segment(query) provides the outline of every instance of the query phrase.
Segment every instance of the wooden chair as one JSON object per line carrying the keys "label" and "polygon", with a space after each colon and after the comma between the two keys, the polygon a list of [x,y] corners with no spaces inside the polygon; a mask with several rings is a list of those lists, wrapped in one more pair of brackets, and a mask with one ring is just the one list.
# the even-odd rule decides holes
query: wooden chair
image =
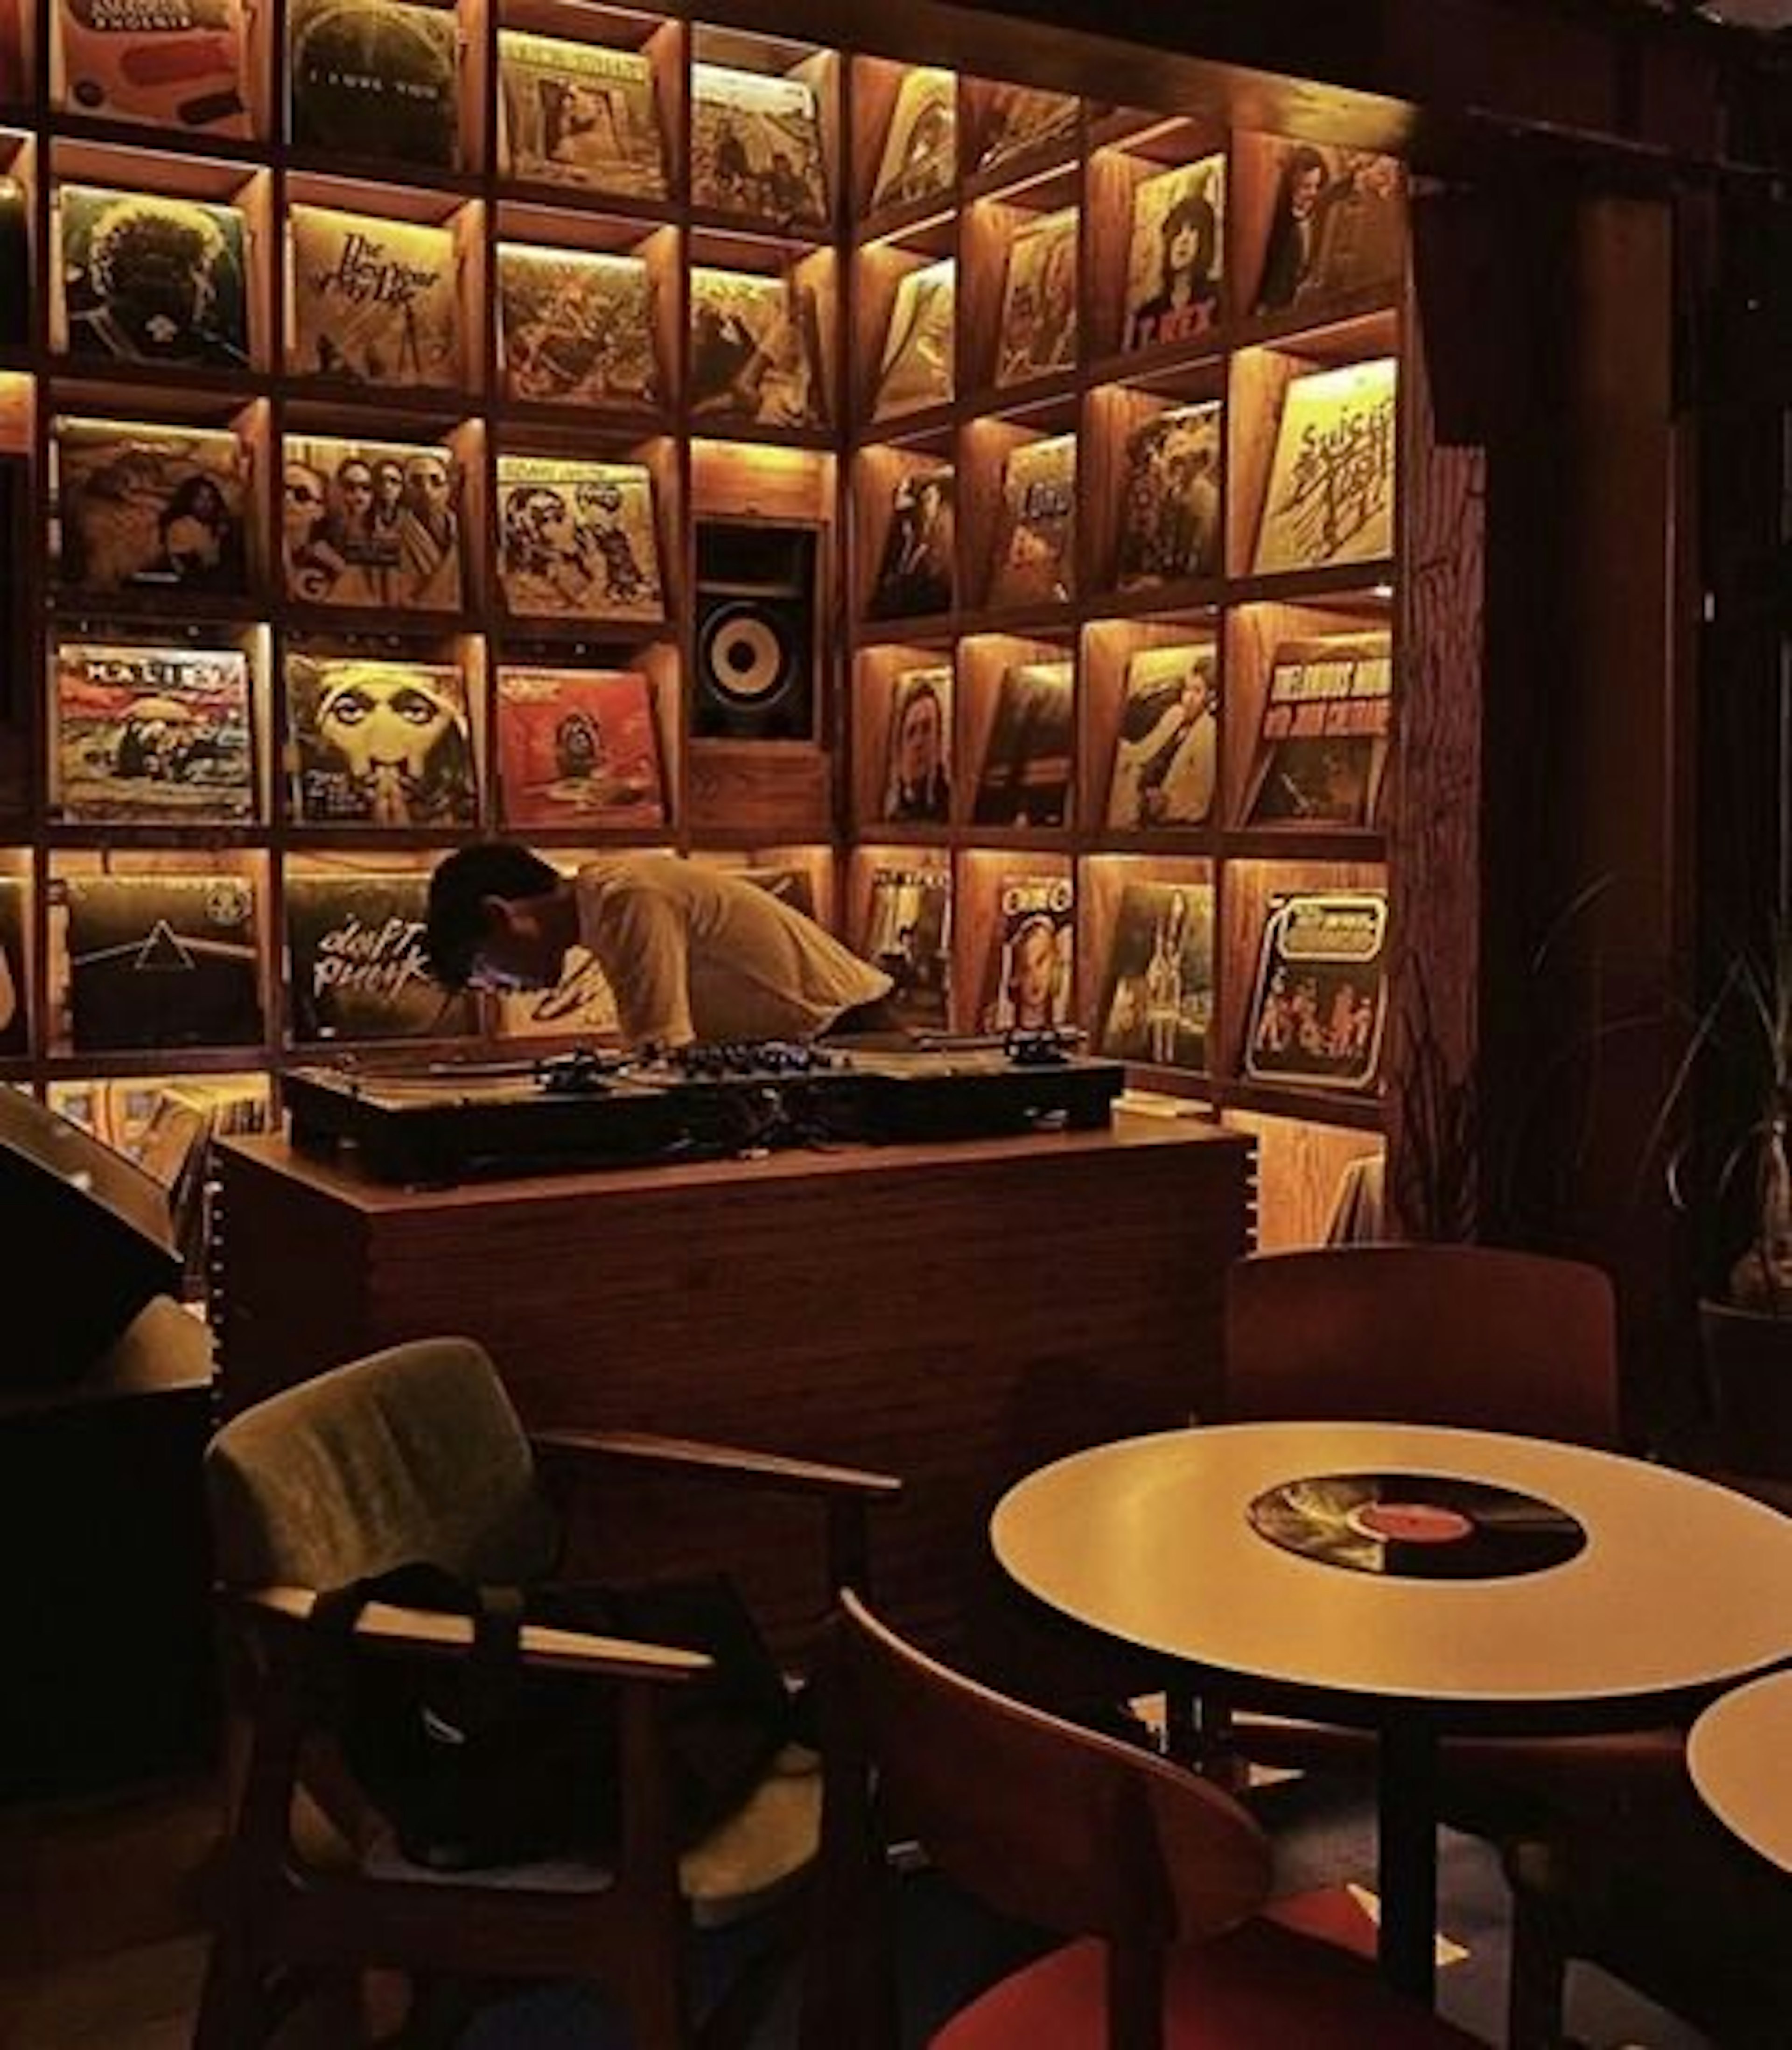
{"label": "wooden chair", "polygon": [[1376,2050],[1444,2050],[1475,2040],[1391,1993],[1364,1960],[1261,1915],[1272,1875],[1270,1844],[1256,1822],[1225,1791],[1139,1749],[1047,1716],[946,1669],[899,1639],[850,1592],[841,1598],[831,1725],[825,1898],[834,1921],[814,1953],[835,1982],[835,2042],[855,2050],[893,2050],[899,2025],[883,1917],[877,1910],[889,1823],[917,1835],[939,1869],[999,1911],[1075,1939],[995,1983],[933,2037],[935,2050],[1296,2050],[1301,2045],[1376,2045]]}
{"label": "wooden chair", "polygon": [[[691,1652],[531,1627],[521,1636],[524,1664],[614,1682],[622,1791],[620,1852],[605,1868],[572,1861],[445,1877],[406,1863],[352,1780],[321,1703],[316,1639],[306,1624],[316,1592],[423,1558],[483,1584],[530,1582],[553,1566],[559,1519],[536,1462],[549,1451],[587,1476],[615,1462],[696,1472],[724,1483],[808,1495],[825,1507],[831,1586],[864,1571],[867,1506],[897,1492],[886,1476],[635,1435],[524,1434],[492,1362],[476,1343],[445,1337],[398,1346],[328,1373],[244,1412],[217,1434],[206,1457],[208,1504],[227,1619],[246,1685],[247,1759],[195,2041],[196,2050],[255,2050],[310,1984],[385,1968],[409,1975],[416,1992],[404,2041],[446,2040],[458,1989],[487,1980],[571,1978],[606,1982],[624,2003],[638,2050],[733,2040],[743,2008],[724,2000],[700,2037],[691,2031],[682,1972],[688,1931],[789,1896],[812,1864],[819,1841],[820,1776],[814,1754],[789,1747],[734,1816],[681,1856],[674,1841],[658,1713],[664,1697],[708,1665]],[[360,1618],[355,1652],[465,1656],[472,1631],[462,1619],[376,1604]]]}

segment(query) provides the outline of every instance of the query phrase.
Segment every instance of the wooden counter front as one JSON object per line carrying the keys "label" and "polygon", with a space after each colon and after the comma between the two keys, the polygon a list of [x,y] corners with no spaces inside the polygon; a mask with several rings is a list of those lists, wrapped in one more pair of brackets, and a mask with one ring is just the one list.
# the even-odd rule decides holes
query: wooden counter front
{"label": "wooden counter front", "polygon": [[[905,1623],[943,1651],[960,1640],[988,1574],[987,1514],[1002,1491],[1033,1467],[1089,1443],[1179,1424],[1212,1407],[1220,1366],[1221,1272],[1248,1244],[1252,1152],[1241,1135],[1121,1114],[1112,1130],[929,1145],[779,1152],[757,1159],[585,1172],[424,1191],[376,1183],[267,1136],[222,1142],[220,1364],[226,1412],[375,1348],[418,1335],[465,1334],[489,1349],[529,1426],[636,1428],[891,1470],[908,1484],[902,1503],[874,1518],[874,1564],[879,1594]],[[601,1518],[579,1532],[581,1562],[671,1567],[723,1560],[783,1627],[816,1611],[819,1588],[791,1566],[820,1555],[797,1543],[814,1510],[709,1493],[700,1514],[660,1481],[606,1489]]]}

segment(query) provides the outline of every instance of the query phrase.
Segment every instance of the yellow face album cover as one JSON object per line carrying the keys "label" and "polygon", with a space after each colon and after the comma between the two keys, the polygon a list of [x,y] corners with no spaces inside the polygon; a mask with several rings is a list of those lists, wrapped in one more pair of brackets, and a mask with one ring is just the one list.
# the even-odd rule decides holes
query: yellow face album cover
{"label": "yellow face album cover", "polygon": [[1221,319],[1225,160],[1221,154],[1146,177],[1134,189],[1123,346],[1128,352],[1186,342],[1212,329]]}
{"label": "yellow face album cover", "polygon": [[309,604],[458,613],[462,602],[462,466],[447,447],[288,435],[282,458],[281,555],[283,585],[289,597]]}
{"label": "yellow face album cover", "polygon": [[520,617],[657,622],[664,612],[652,474],[645,465],[506,454],[497,458],[498,575],[507,610]]}
{"label": "yellow face album cover", "polygon": [[247,100],[247,0],[56,0],[54,13],[56,97],[59,106],[107,119],[146,123],[181,134],[247,138],[253,131]]}
{"label": "yellow face album cover", "polygon": [[883,351],[872,417],[879,419],[929,406],[951,403],[955,392],[956,262],[949,256],[905,273],[898,283]]}
{"label": "yellow face album cover", "polygon": [[1291,380],[1284,393],[1252,567],[1259,574],[1375,561],[1390,556],[1393,547],[1397,377],[1396,360],[1389,357],[1303,375]]}
{"label": "yellow face album cover", "polygon": [[477,822],[477,791],[466,680],[458,666],[359,657],[321,657],[289,653],[285,668],[287,732],[294,817],[301,824],[405,827],[466,826]]}
{"label": "yellow face album cover", "polygon": [[501,167],[507,176],[630,197],[664,197],[667,187],[652,66],[642,53],[504,28],[499,32]]}
{"label": "yellow face album cover", "polygon": [[462,372],[455,237],[448,228],[390,220],[296,203],[289,209],[290,302],[289,368],[295,373],[379,386],[443,389],[459,384]]}
{"label": "yellow face album cover", "polygon": [[1077,337],[1078,212],[1069,207],[1042,218],[1016,236],[1008,251],[995,362],[995,384],[1001,386],[1069,368],[1075,361]]}
{"label": "yellow face album cover", "polygon": [[691,197],[694,206],[776,223],[826,227],[831,212],[816,90],[802,79],[697,62],[691,65]]}
{"label": "yellow face album cover", "polygon": [[497,251],[500,351],[504,394],[512,400],[630,410],[656,408],[662,392],[655,335],[652,279],[646,263],[640,258],[501,242]]}
{"label": "yellow face album cover", "polygon": [[689,403],[693,414],[727,415],[762,426],[812,427],[824,424],[828,412],[821,381],[815,294],[791,279],[693,265],[690,277],[691,332],[689,369]]}

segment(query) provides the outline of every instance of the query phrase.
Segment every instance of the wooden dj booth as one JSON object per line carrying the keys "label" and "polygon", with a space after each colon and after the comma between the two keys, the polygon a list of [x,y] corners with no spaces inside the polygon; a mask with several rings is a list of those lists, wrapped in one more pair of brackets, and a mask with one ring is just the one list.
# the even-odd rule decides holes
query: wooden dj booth
{"label": "wooden dj booth", "polygon": [[[423,1188],[373,1181],[353,1163],[265,1136],[222,1141],[218,1328],[226,1413],[372,1349],[421,1335],[466,1334],[490,1350],[528,1426],[640,1428],[890,1470],[905,1479],[905,1499],[875,1518],[872,1552],[879,1594],[906,1623],[942,1651],[961,1641],[990,1591],[986,1518],[1004,1487],[1038,1463],[1094,1441],[1180,1424],[1211,1405],[1220,1362],[1221,1272],[1249,1236],[1254,1156],[1249,1138],[1198,1123],[1120,1114],[1102,1128],[935,1143],[843,1146],[693,1163],[630,1166]],[[612,1570],[622,1544],[631,1569],[727,1563],[781,1635],[816,1613],[812,1549],[795,1541],[811,1508],[708,1495],[699,1510],[663,1483],[611,1491],[579,1540],[580,1564]]]}

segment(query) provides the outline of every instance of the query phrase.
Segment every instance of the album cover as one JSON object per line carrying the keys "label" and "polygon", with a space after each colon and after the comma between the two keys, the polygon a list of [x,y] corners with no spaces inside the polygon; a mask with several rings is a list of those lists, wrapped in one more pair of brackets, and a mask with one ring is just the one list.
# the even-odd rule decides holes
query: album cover
{"label": "album cover", "polygon": [[407,4],[409,0],[289,0],[287,21],[290,102],[290,141],[298,149],[349,159],[385,159],[446,171],[461,168],[458,84],[462,49],[458,18],[454,7]]}
{"label": "album cover", "polygon": [[386,387],[442,389],[459,384],[462,375],[454,234],[447,228],[385,220],[295,203],[289,206],[290,303],[288,367],[292,372]]}
{"label": "album cover", "polygon": [[1015,664],[1001,677],[995,715],[982,761],[972,814],[974,823],[984,825],[1047,827],[1065,824],[1073,754],[1073,664],[1067,660]]}
{"label": "album cover", "polygon": [[1213,1009],[1213,891],[1210,883],[1125,881],[1108,949],[1095,1039],[1097,1052],[1104,1056],[1165,1067],[1199,1069],[1206,1066]]}
{"label": "album cover", "polygon": [[136,588],[166,588],[211,594],[243,595],[248,589],[244,514],[249,465],[247,449],[230,431],[155,426],[58,415],[51,430],[51,548],[58,586],[70,594],[101,595]]}
{"label": "album cover", "polygon": [[115,1151],[138,1162],[159,1101],[169,1084],[167,1078],[133,1076],[107,1079],[84,1078],[72,1081],[53,1080],[45,1085],[45,1101],[50,1111],[83,1128]]}
{"label": "album cover", "polygon": [[998,886],[996,918],[986,970],[978,1028],[984,1032],[1030,1031],[1065,1027],[1071,1021],[1074,933],[1073,884],[1067,877],[1019,875],[1003,878]]}
{"label": "album cover", "polygon": [[1217,401],[1168,408],[1134,428],[1127,436],[1117,569],[1121,590],[1221,575],[1221,407]]}
{"label": "album cover", "polygon": [[23,1055],[29,1050],[29,979],[26,938],[28,898],[24,879],[15,875],[0,875],[0,1058]]}
{"label": "album cover", "polygon": [[1050,144],[1069,143],[1080,114],[1080,102],[1075,95],[1010,84],[995,87],[987,119],[985,136],[978,157],[977,169],[984,171],[1025,152]]}
{"label": "album cover", "polygon": [[1401,274],[1405,236],[1405,176],[1399,160],[1362,150],[1303,143],[1285,145],[1276,173],[1276,186],[1261,272],[1253,304],[1255,311],[1274,311],[1379,283],[1392,283]]}
{"label": "album cover", "polygon": [[659,198],[665,197],[667,188],[652,67],[648,57],[639,53],[503,28],[499,33],[501,170],[512,177],[567,185],[605,193]]}
{"label": "album cover", "polygon": [[249,664],[241,650],[115,646],[64,643],[56,652],[52,801],[53,815],[66,823],[242,824],[256,817]]}
{"label": "album cover", "polygon": [[24,184],[15,177],[0,173],[0,348],[23,348],[30,341],[33,294],[29,197]]}
{"label": "album cover", "polygon": [[288,598],[316,605],[456,613],[462,607],[461,466],[448,447],[288,435],[283,445],[281,557],[284,587]]}
{"label": "album cover", "polygon": [[664,615],[652,474],[645,466],[501,453],[497,466],[499,576],[507,610],[516,616],[658,622]]}
{"label": "album cover", "polygon": [[1219,702],[1217,648],[1210,640],[1183,645],[1137,649],[1129,659],[1107,807],[1107,826],[1118,831],[1198,826],[1208,822],[1216,786]]}
{"label": "album cover", "polygon": [[456,665],[360,657],[324,657],[289,652],[285,664],[286,730],[292,816],[298,823],[315,825],[356,824],[380,827],[469,827],[477,821],[477,786],[465,677]]}
{"label": "album cover", "polygon": [[809,427],[825,424],[827,414],[815,294],[811,289],[786,278],[693,265],[690,272],[691,331],[688,398],[692,415],[713,415],[763,425]]}
{"label": "album cover", "polygon": [[666,820],[664,783],[652,684],[641,672],[502,668],[497,677],[496,734],[501,817],[506,828],[524,830],[544,826],[663,827]]}
{"label": "album cover", "polygon": [[956,173],[956,78],[952,72],[927,67],[917,67],[905,72],[901,80],[867,211],[871,213],[922,199],[950,189]]}
{"label": "album cover", "polygon": [[871,415],[875,420],[925,407],[952,403],[955,392],[956,263],[950,256],[905,273],[897,284]]}
{"label": "album cover", "polygon": [[1123,347],[1132,352],[1189,341],[1214,328],[1221,317],[1224,236],[1225,157],[1217,154],[1141,180],[1133,191]]}
{"label": "album cover", "polygon": [[999,387],[1073,367],[1076,357],[1077,331],[1078,213],[1073,206],[1042,217],[1015,236],[1008,247],[993,382]]}
{"label": "album cover", "polygon": [[1388,357],[1307,374],[1291,380],[1284,395],[1258,533],[1253,570],[1257,574],[1379,560],[1393,553],[1396,428],[1396,361]]}
{"label": "album cover", "polygon": [[653,317],[653,290],[647,263],[640,258],[501,242],[497,252],[497,298],[503,396],[514,400],[649,410],[659,405],[662,394]]}
{"label": "album cover", "polygon": [[203,1296],[211,1237],[213,1141],[224,1136],[263,1132],[269,1128],[272,1113],[267,1080],[257,1077],[185,1078],[158,1085],[133,1150],[139,1165],[162,1185],[167,1195],[171,1235],[182,1252],[187,1292],[192,1296]]}
{"label": "album cover", "polygon": [[1389,744],[1392,684],[1390,638],[1384,631],[1281,643],[1273,657],[1245,820],[1246,825],[1327,825],[1365,828],[1373,823]]}
{"label": "album cover", "polygon": [[247,232],[244,215],[233,205],[64,182],[56,192],[56,278],[67,355],[76,362],[116,362],[241,369],[250,361],[250,328],[247,285]]}
{"label": "album cover", "polygon": [[246,99],[248,0],[55,0],[53,19],[61,58],[60,103],[83,113],[115,120],[144,123],[185,134],[247,138],[253,132]]}
{"label": "album cover", "polygon": [[1077,442],[1073,432],[1015,446],[1003,462],[1002,500],[988,597],[990,606],[1051,603],[1070,598],[1074,573]]}
{"label": "album cover", "polygon": [[497,997],[497,1031],[502,1037],[619,1035],[620,1024],[614,996],[594,957],[577,943],[567,949],[559,982],[551,989],[505,992]]}
{"label": "album cover", "polygon": [[787,224],[826,228],[831,211],[815,89],[803,80],[697,62],[691,66],[691,199],[694,206]]}
{"label": "album cover", "polygon": [[886,769],[879,816],[887,822],[946,822],[950,816],[951,756],[954,676],[950,664],[906,669],[892,678],[886,751]]}
{"label": "album cover", "polygon": [[296,1045],[365,1039],[451,1038],[470,1035],[476,1027],[476,1002],[469,993],[446,992],[427,972],[423,939],[428,876],[423,871],[384,873],[289,873],[284,883],[291,1039]]}
{"label": "album cover", "polygon": [[949,874],[945,868],[878,867],[873,871],[863,956],[891,976],[894,986],[889,1000],[903,1024],[913,1029],[945,1031],[949,1023],[951,922]]}
{"label": "album cover", "polygon": [[951,612],[955,599],[955,476],[951,466],[944,466],[908,473],[894,487],[890,516],[878,572],[867,606],[868,617],[876,620],[928,617]]}
{"label": "album cover", "polygon": [[1273,900],[1266,918],[1246,1034],[1245,1070],[1253,1079],[1338,1089],[1367,1089],[1376,1078],[1386,1004],[1385,951],[1387,912],[1385,894],[1377,891],[1290,894]]}
{"label": "album cover", "polygon": [[56,884],[65,905],[71,1039],[76,1053],[255,1044],[262,1040],[263,1028],[257,964],[255,894],[246,875],[68,875]]}

